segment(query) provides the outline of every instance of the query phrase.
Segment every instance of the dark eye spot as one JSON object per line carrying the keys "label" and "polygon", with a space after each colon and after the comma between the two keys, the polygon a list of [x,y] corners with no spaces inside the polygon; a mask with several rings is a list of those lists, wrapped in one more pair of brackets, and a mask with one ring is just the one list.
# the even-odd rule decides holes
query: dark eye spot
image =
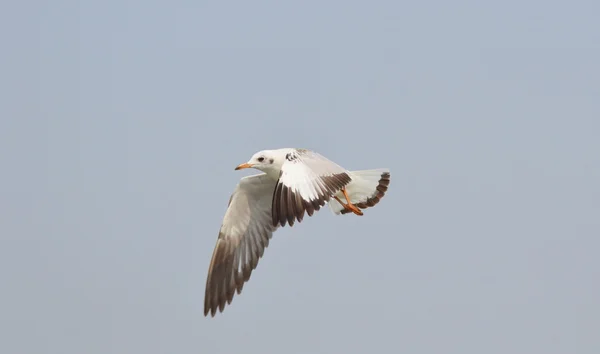
{"label": "dark eye spot", "polygon": [[260,157],[256,160],[258,160],[258,162],[263,162],[264,161],[264,157]]}

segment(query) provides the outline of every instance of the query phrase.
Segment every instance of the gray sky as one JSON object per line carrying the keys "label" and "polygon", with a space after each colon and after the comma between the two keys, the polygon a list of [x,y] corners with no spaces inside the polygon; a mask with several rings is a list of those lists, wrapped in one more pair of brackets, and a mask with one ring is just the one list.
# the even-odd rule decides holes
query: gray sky
{"label": "gray sky", "polygon": [[[0,198],[0,353],[264,353],[600,353],[600,237],[600,30],[598,1],[392,2],[303,1],[292,4],[272,1],[230,2],[181,1],[157,3],[137,0],[88,2],[10,2],[1,6]],[[254,172],[232,170],[261,148],[302,147],[313,149],[349,169],[389,167],[393,173],[389,194],[363,217],[335,216],[327,209],[293,227],[278,230],[252,278],[223,314],[211,319],[202,315],[206,272],[229,196],[239,178]]]}

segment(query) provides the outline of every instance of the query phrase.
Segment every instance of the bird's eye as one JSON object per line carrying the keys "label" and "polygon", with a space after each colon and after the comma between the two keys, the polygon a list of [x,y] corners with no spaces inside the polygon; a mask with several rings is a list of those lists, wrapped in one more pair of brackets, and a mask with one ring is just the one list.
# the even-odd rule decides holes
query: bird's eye
{"label": "bird's eye", "polygon": [[258,162],[263,162],[264,161],[264,157],[260,157],[256,160],[258,160]]}

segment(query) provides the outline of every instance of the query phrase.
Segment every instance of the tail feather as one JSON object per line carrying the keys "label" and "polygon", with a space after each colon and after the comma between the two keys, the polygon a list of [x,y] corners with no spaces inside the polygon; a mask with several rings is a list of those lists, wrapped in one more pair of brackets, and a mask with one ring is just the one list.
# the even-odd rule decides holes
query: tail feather
{"label": "tail feather", "polygon": [[[350,174],[352,181],[346,186],[346,190],[350,199],[351,203],[361,209],[364,209],[375,206],[386,195],[390,180],[390,173],[388,169],[373,169],[371,170],[351,171]],[[330,209],[337,215],[351,213],[351,211],[343,208],[341,204],[333,199],[328,202]],[[345,197],[341,191],[335,195],[345,203]]]}

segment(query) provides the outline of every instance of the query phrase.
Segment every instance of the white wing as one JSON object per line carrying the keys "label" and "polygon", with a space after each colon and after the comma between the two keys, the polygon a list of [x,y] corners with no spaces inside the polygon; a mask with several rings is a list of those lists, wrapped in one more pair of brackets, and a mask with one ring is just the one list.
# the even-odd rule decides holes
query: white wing
{"label": "white wing", "polygon": [[315,152],[302,149],[293,149],[286,156],[286,162],[282,165],[281,173],[274,192],[272,202],[272,226],[285,226],[287,221],[292,227],[295,220],[302,221],[305,212],[310,216],[330,199],[338,191],[352,181],[348,171]]}
{"label": "white wing", "polygon": [[231,303],[236,290],[239,295],[244,285],[249,279],[252,272],[256,267],[266,248],[273,233],[278,227],[271,225],[271,203],[275,182],[264,174],[260,174],[242,178],[231,197],[227,211],[226,211],[209,267],[205,295],[204,314],[206,315],[210,312],[213,317],[218,310],[222,312],[226,303]]}

